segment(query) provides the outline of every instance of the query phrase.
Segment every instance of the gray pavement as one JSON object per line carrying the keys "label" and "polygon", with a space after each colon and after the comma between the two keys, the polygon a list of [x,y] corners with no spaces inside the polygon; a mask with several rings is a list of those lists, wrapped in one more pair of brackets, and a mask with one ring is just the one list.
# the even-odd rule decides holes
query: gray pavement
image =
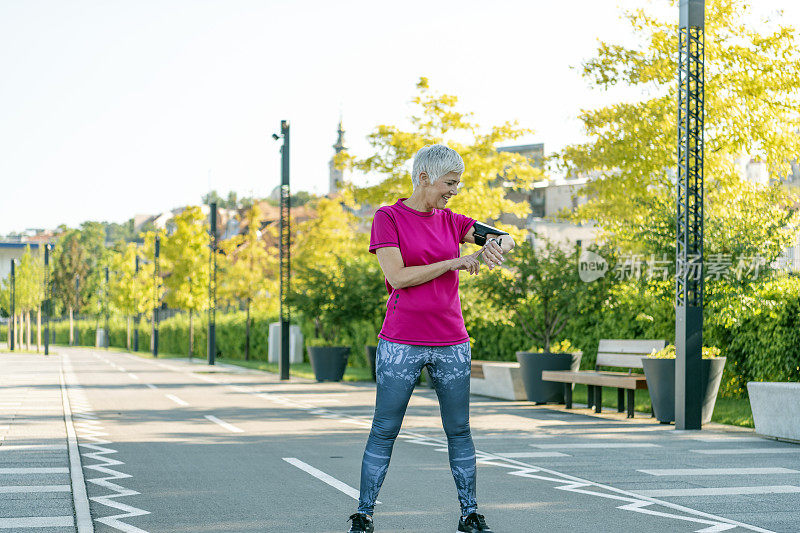
{"label": "gray pavement", "polygon": [[[153,360],[114,351],[59,348],[55,357],[0,354],[0,469],[0,484],[0,526],[13,531],[74,531],[84,502],[90,509],[94,531],[207,532],[348,531],[347,516],[355,510],[361,459],[372,416],[375,390],[373,383],[320,383],[296,378],[281,383],[274,374],[172,359]],[[571,410],[472,396],[471,424],[478,454],[478,506],[496,532],[671,531],[800,531],[800,446],[763,439],[746,430],[713,424],[698,432],[681,432],[645,417],[627,420],[614,413],[594,414],[585,409]],[[414,392],[375,513],[376,531],[455,531],[459,511],[434,391],[420,387]],[[86,497],[80,495],[81,481],[69,467],[69,427],[77,433]],[[57,527],[11,520],[44,518],[73,519]],[[65,417],[60,378],[62,368],[70,413]],[[62,469],[29,472],[23,468]]]}

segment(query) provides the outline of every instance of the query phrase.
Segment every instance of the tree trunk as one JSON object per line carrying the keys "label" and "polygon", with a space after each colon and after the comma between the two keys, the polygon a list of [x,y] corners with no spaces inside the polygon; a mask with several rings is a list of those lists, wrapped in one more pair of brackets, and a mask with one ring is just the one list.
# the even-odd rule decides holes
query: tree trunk
{"label": "tree trunk", "polygon": [[193,312],[191,309],[189,312],[189,320],[190,324],[189,333],[189,358],[193,358],[193,341],[194,333],[193,316]]}
{"label": "tree trunk", "polygon": [[73,346],[74,344],[73,314],[73,310],[71,306],[69,308],[69,346]]}
{"label": "tree trunk", "polygon": [[26,350],[31,351],[31,310],[26,311],[24,315],[26,323]]}
{"label": "tree trunk", "polygon": [[41,306],[38,306],[37,311],[37,327],[36,344],[36,348],[37,352],[39,354],[42,342],[41,321]]}
{"label": "tree trunk", "polygon": [[245,361],[249,360],[250,346],[250,297],[247,300],[247,306],[246,311],[247,309],[246,320],[246,336],[245,357]]}

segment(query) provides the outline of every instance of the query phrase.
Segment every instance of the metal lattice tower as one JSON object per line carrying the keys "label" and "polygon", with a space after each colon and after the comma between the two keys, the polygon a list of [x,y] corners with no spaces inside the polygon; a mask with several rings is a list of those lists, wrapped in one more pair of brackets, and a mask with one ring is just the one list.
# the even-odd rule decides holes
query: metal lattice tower
{"label": "metal lattice tower", "polygon": [[290,128],[288,120],[282,120],[281,125],[281,133],[283,137],[283,144],[281,148],[281,177],[280,200],[280,311],[281,333],[281,353],[279,363],[280,380],[288,380],[290,360],[289,355],[289,347],[290,311],[287,301],[289,292],[291,275],[290,266],[290,246],[291,242],[290,233],[290,190],[289,167]]}
{"label": "metal lattice tower", "polygon": [[679,66],[678,144],[676,270],[676,356],[676,429],[700,429],[702,401],[701,380],[701,366],[703,290],[703,202],[704,44],[704,0],[681,0],[679,7]]}

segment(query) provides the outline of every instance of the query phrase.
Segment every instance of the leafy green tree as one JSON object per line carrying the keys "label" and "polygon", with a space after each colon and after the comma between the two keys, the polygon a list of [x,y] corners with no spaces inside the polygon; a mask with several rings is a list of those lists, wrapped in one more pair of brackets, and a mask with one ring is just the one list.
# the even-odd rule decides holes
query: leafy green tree
{"label": "leafy green tree", "polygon": [[190,206],[174,218],[175,231],[163,241],[161,251],[164,262],[163,267],[166,291],[166,302],[171,307],[189,312],[190,322],[189,354],[193,353],[194,314],[208,309],[209,263],[209,250],[210,240],[206,217],[198,206]]}
{"label": "leafy green tree", "polygon": [[237,235],[219,244],[225,257],[219,277],[219,294],[221,298],[244,303],[246,311],[245,344],[245,360],[250,358],[250,334],[251,320],[250,315],[251,307],[271,311],[277,311],[278,283],[278,257],[274,250],[270,250],[262,236],[261,226],[263,222],[263,215],[257,202],[246,211],[244,222],[248,231],[242,235]]}
{"label": "leafy green tree", "polygon": [[[412,128],[408,130],[389,125],[379,125],[367,138],[375,152],[362,160],[344,151],[337,155],[336,164],[341,168],[355,169],[367,174],[374,173],[383,178],[378,184],[366,187],[357,187],[348,182],[342,190],[346,203],[378,205],[396,202],[398,198],[410,196],[412,191],[410,163],[418,149],[430,144],[445,143],[461,155],[465,164],[465,171],[461,179],[463,186],[462,192],[450,200],[452,210],[466,214],[480,221],[494,221],[502,214],[513,214],[524,219],[530,212],[530,204],[525,201],[518,202],[506,197],[507,190],[528,191],[534,182],[544,177],[542,171],[531,161],[521,154],[497,151],[499,145],[532,133],[531,129],[519,128],[516,122],[507,122],[484,131],[472,119],[471,114],[457,110],[457,96],[431,93],[427,78],[422,77],[417,84],[418,94],[412,100],[418,110],[410,118]],[[515,227],[501,224],[501,228],[513,233],[518,241],[522,234]]]}
{"label": "leafy green tree", "polygon": [[[154,304],[154,282],[153,275],[154,265],[152,260],[146,260],[138,246],[134,243],[128,243],[111,253],[109,261],[109,285],[110,305],[113,311],[126,317],[128,325],[128,347],[131,347],[131,317],[135,315],[146,314],[152,311]],[[136,271],[136,260],[139,256],[139,272]]]}
{"label": "leafy green tree", "polygon": [[[705,199],[705,254],[761,255],[769,265],[791,241],[797,221],[796,195],[776,184],[766,186],[747,183],[739,177],[735,160],[745,155],[766,162],[771,177],[785,176],[800,150],[800,76],[800,47],[796,30],[777,21],[756,27],[746,23],[749,7],[745,0],[709,0],[706,4],[705,43]],[[676,81],[678,49],[676,20],[659,20],[650,11],[643,8],[624,13],[641,44],[631,47],[601,41],[595,57],[583,64],[583,74],[590,83],[603,90],[618,85],[640,88],[643,99],[581,112],[580,117],[590,141],[567,147],[562,154],[563,167],[573,173],[586,173],[596,176],[581,192],[591,199],[573,213],[575,222],[597,221],[602,239],[626,251],[667,256],[674,264],[675,236],[675,187],[678,89]]]}

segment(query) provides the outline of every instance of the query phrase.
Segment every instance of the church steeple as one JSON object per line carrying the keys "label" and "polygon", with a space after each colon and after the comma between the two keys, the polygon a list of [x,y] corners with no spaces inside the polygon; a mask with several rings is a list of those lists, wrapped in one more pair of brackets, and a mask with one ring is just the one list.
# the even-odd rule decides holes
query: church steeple
{"label": "church steeple", "polygon": [[[334,194],[338,192],[340,185],[344,178],[342,170],[334,168],[334,158],[331,158],[329,165],[329,194]],[[334,156],[342,151],[346,150],[344,135],[345,131],[343,129],[341,116],[340,118],[337,131],[338,133],[337,140],[333,147],[335,151]]]}

